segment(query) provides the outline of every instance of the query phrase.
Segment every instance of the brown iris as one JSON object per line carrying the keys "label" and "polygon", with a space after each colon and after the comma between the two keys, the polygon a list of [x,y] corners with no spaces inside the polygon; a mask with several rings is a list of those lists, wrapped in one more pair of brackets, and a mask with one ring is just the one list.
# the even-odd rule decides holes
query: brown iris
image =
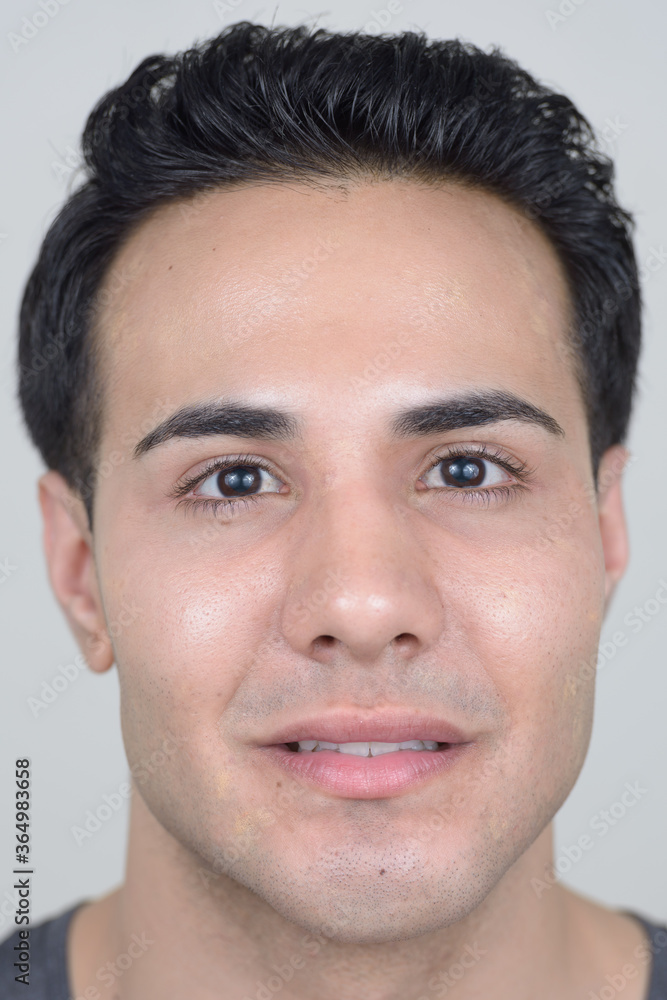
{"label": "brown iris", "polygon": [[456,486],[476,486],[483,482],[485,475],[484,462],[471,456],[461,455],[449,459],[442,463],[441,470],[442,479],[447,485]]}
{"label": "brown iris", "polygon": [[255,493],[261,484],[261,478],[259,470],[252,466],[239,466],[219,472],[217,485],[224,496],[235,496],[241,493],[248,492]]}

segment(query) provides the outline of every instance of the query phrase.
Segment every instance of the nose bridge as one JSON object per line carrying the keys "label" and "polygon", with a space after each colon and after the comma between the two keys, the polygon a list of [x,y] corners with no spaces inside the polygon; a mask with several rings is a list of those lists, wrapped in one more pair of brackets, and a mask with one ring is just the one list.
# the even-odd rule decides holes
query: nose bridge
{"label": "nose bridge", "polygon": [[361,487],[331,489],[317,500],[304,519],[293,545],[295,553],[289,596],[283,610],[283,633],[296,650],[311,656],[315,640],[327,637],[344,646],[351,657],[359,660],[378,658],[396,637],[414,636],[420,648],[435,643],[442,627],[442,608],[432,575],[429,555],[409,526],[411,521],[398,501],[376,487],[366,484]]}

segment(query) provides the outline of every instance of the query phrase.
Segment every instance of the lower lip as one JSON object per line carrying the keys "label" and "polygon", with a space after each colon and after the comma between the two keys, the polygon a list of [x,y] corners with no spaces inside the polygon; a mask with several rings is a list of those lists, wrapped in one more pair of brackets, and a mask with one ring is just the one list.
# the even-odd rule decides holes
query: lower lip
{"label": "lower lip", "polygon": [[302,752],[291,751],[283,744],[268,746],[262,748],[272,762],[292,775],[329,791],[341,797],[359,799],[374,799],[394,796],[432,777],[449,771],[464,754],[471,743],[451,744],[437,751],[402,750],[379,755],[375,757],[362,757],[329,750]]}

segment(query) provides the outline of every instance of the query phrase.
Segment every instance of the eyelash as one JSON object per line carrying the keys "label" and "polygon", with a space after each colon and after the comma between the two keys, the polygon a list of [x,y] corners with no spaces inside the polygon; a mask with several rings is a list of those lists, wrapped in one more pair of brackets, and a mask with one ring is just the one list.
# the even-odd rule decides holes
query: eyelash
{"label": "eyelash", "polygon": [[279,478],[273,468],[265,461],[248,454],[215,459],[209,462],[201,472],[177,485],[171,496],[180,499],[176,506],[185,505],[186,509],[199,510],[203,512],[210,510],[215,514],[221,506],[226,508],[229,513],[234,514],[238,512],[241,507],[247,508],[259,500],[259,496],[253,495],[233,499],[229,498],[190,498],[186,496],[189,492],[216,472],[232,468],[239,465],[247,465],[263,469],[275,478]]}
{"label": "eyelash", "polygon": [[[456,456],[478,457],[498,466],[517,478],[520,482],[492,487],[463,489],[445,488],[435,491],[441,494],[456,494],[462,502],[479,503],[487,506],[502,499],[508,500],[519,490],[524,490],[534,471],[523,462],[509,460],[500,450],[491,451],[484,445],[462,448],[454,446],[438,455],[422,475],[426,475],[440,464]],[[237,513],[241,507],[246,509],[260,499],[260,495],[234,498],[191,498],[187,496],[189,492],[216,472],[242,465],[260,468],[277,478],[277,473],[268,463],[251,455],[239,455],[212,460],[201,472],[177,485],[169,496],[178,500],[177,507],[184,503],[186,509],[210,510],[215,514],[222,505],[231,514]]]}
{"label": "eyelash", "polygon": [[522,461],[508,459],[501,449],[491,450],[483,445],[467,447],[453,446],[437,456],[423,475],[425,475],[440,464],[452,458],[459,456],[482,458],[498,466],[518,479],[517,483],[507,483],[493,487],[464,489],[446,488],[436,490],[440,497],[456,495],[457,502],[482,504],[487,507],[493,502],[510,499],[519,491],[525,490],[535,471]]}

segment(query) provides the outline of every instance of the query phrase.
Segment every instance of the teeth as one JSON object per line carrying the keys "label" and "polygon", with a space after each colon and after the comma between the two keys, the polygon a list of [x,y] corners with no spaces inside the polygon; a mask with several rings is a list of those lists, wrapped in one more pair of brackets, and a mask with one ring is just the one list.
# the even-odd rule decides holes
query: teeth
{"label": "teeth", "polygon": [[314,740],[300,740],[298,744],[298,752],[315,752],[326,749],[352,755],[367,757],[405,750],[437,750],[438,745],[437,741],[429,740],[411,740],[399,743],[367,742],[353,742],[340,744]]}

